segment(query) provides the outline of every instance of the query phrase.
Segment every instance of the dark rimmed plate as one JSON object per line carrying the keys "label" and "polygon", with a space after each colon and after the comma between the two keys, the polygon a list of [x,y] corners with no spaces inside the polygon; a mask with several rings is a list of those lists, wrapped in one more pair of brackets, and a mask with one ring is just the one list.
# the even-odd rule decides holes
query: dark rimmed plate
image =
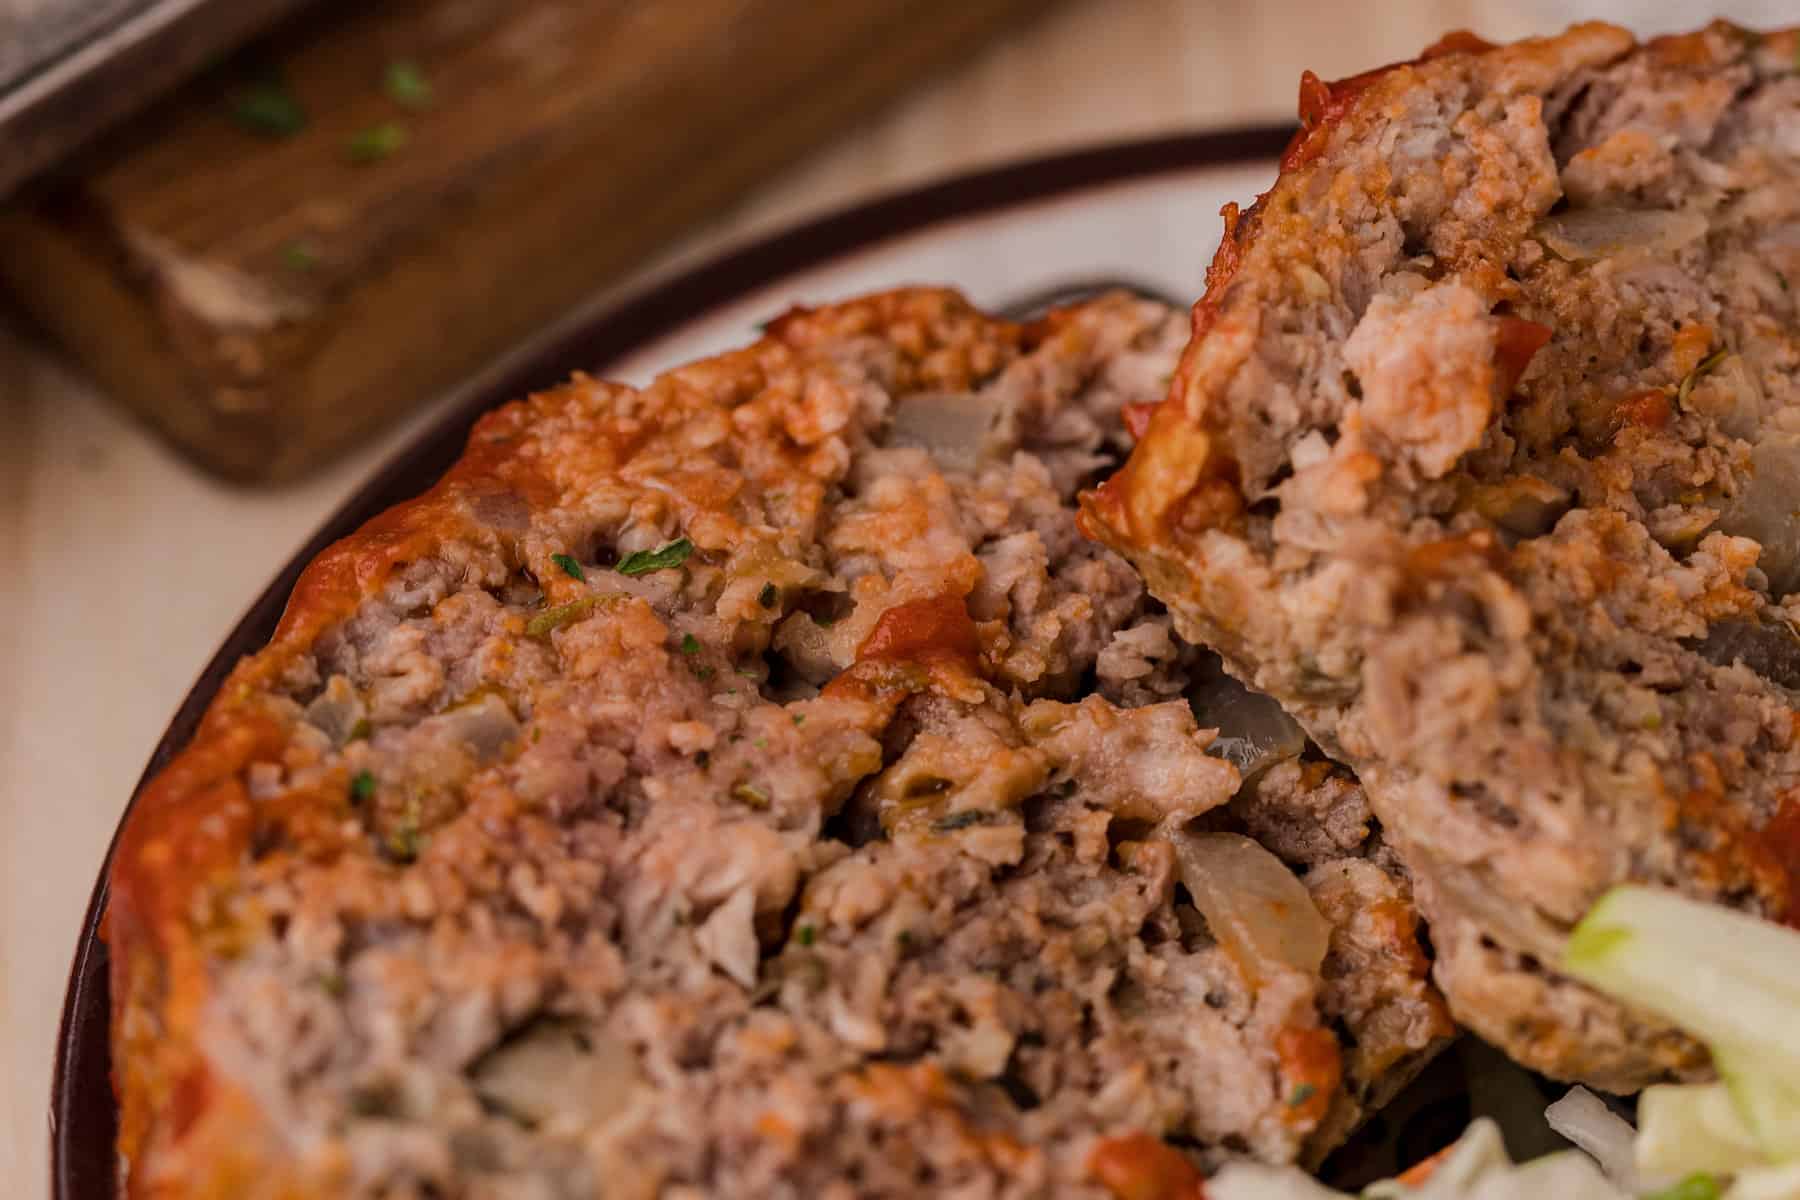
{"label": "dark rimmed plate", "polygon": [[[376,472],[292,558],[231,631],[179,708],[145,767],[137,791],[187,743],[223,680],[239,659],[268,642],[302,567],[330,544],[386,509],[428,488],[456,460],[477,417],[501,403],[555,382],[574,370],[644,369],[708,350],[707,341],[744,340],[749,326],[731,314],[747,304],[764,303],[763,318],[791,302],[829,299],[839,292],[925,280],[914,272],[933,269],[942,282],[964,286],[952,230],[967,240],[972,222],[992,254],[1014,244],[992,236],[995,221],[1031,220],[1034,238],[1086,237],[1090,253],[1058,262],[1018,241],[1019,262],[989,263],[984,275],[977,300],[1025,311],[1109,284],[1191,295],[1212,249],[1218,203],[1267,181],[1291,130],[1271,127],[1159,138],[1052,156],[986,170],[886,197],[801,225],[663,282],[606,313],[549,334],[473,380],[419,437]],[[113,1200],[116,1111],[110,1079],[107,949],[97,930],[105,904],[110,847],[85,915],[63,1008],[49,1111],[53,1200]],[[1076,220],[1082,207],[1111,204],[1114,223]],[[903,241],[916,251],[871,263],[871,254]],[[947,256],[920,252],[919,239],[944,236]],[[1108,238],[1137,246],[1112,259]],[[1127,193],[1135,186],[1165,183],[1154,196]]]}

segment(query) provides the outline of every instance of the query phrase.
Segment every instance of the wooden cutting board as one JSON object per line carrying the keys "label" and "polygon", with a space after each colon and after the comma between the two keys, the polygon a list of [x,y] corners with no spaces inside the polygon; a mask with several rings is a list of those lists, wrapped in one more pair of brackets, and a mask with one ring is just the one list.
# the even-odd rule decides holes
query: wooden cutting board
{"label": "wooden cutting board", "polygon": [[202,465],[238,481],[289,479],[474,370],[784,164],[1047,0],[538,0],[391,0],[328,6],[191,84],[145,117],[130,122],[63,178],[0,209],[0,284],[111,391]]}

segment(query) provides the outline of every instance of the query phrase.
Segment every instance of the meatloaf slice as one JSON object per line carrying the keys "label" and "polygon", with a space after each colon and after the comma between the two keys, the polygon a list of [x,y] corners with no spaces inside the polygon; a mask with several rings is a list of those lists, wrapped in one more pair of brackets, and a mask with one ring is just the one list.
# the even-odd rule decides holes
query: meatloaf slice
{"label": "meatloaf slice", "polygon": [[1568,926],[1611,884],[1645,880],[1778,919],[1796,919],[1796,737],[1800,563],[1800,338],[1800,38],[1720,25],[1639,45],[1622,29],[1595,24],[1501,48],[1454,36],[1420,60],[1330,85],[1302,82],[1302,127],[1270,192],[1228,224],[1167,402],[1131,415],[1144,434],[1126,467],[1084,502],[1087,528],[1137,564],[1187,637],[1218,648],[1232,671],[1282,701],[1332,755],[1353,766],[1416,884],[1454,1015],[1531,1067],[1619,1091],[1704,1066],[1699,1048],[1667,1027],[1579,988],[1553,970]]}
{"label": "meatloaf slice", "polygon": [[[132,1197],[614,1198],[659,1195],[1189,1195],[1198,1168],[1230,1155],[1315,1160],[1447,1039],[1449,1017],[1427,978],[1406,878],[1386,858],[1355,782],[1299,755],[1301,742],[1241,694],[1207,702],[1236,731],[1216,742],[1185,697],[1220,682],[1118,556],[1077,534],[1074,493],[1119,459],[1119,409],[1159,394],[1184,340],[1183,321],[1164,307],[1114,295],[1023,326],[987,318],[944,291],[903,291],[784,317],[753,347],[672,371],[641,391],[583,379],[489,415],[442,484],[329,550],[305,571],[272,644],[235,670],[190,746],[142,795],[120,843],[109,915],[123,1158]],[[1335,834],[1278,844],[1305,883],[1242,833],[1295,827],[1328,810]],[[1189,869],[1202,851],[1265,892],[1219,890],[1228,868]],[[1214,931],[1183,881],[1211,898]]]}

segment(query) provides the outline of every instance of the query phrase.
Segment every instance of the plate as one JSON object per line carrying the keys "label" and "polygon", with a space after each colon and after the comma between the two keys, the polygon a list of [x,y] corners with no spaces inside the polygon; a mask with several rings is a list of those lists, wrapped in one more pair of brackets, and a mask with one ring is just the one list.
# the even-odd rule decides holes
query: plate
{"label": "plate", "polygon": [[[1226,201],[1245,201],[1270,182],[1290,129],[1269,127],[1177,136],[1104,146],[984,170],[875,200],[758,241],[653,286],[600,316],[578,318],[512,353],[447,400],[441,416],[361,487],[294,556],[231,631],[181,705],[148,762],[137,791],[189,741],[213,695],[239,659],[267,644],[301,569],[323,549],[384,510],[427,489],[457,458],[475,421],[489,409],[582,370],[641,383],[665,368],[747,342],[759,323],[797,303],[817,304],[906,283],[948,283],[983,307],[1024,313],[1110,284],[1168,297],[1197,297],[1221,227],[1216,213]],[[85,914],[61,1017],[50,1105],[52,1195],[58,1200],[114,1200],[116,1111],[110,1080],[107,950],[97,931],[105,903],[110,847]]]}

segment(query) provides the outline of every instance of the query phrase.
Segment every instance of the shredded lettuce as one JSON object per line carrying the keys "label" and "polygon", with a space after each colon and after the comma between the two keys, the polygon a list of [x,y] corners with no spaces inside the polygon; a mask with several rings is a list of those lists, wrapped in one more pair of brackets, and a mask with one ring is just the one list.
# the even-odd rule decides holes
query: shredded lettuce
{"label": "shredded lettuce", "polygon": [[[1509,1160],[1498,1126],[1488,1118],[1477,1119],[1436,1164],[1427,1177],[1416,1185],[1386,1180],[1363,1190],[1363,1200],[1623,1200],[1626,1195],[1607,1181],[1593,1161],[1578,1151],[1565,1151],[1516,1165]],[[1326,1187],[1296,1169],[1233,1163],[1205,1182],[1207,1200],[1341,1200],[1348,1195]]]}
{"label": "shredded lettuce", "polygon": [[1754,917],[1645,887],[1625,886],[1610,891],[1577,926],[1569,940],[1563,964],[1568,973],[1633,1006],[1665,1017],[1706,1043],[1739,1118],[1769,1162],[1800,1160],[1800,977],[1800,934]]}
{"label": "shredded lettuce", "polygon": [[1641,1172],[1665,1175],[1692,1172],[1732,1173],[1763,1164],[1763,1155],[1728,1091],[1720,1084],[1658,1085],[1646,1089],[1639,1097],[1635,1161]]}

